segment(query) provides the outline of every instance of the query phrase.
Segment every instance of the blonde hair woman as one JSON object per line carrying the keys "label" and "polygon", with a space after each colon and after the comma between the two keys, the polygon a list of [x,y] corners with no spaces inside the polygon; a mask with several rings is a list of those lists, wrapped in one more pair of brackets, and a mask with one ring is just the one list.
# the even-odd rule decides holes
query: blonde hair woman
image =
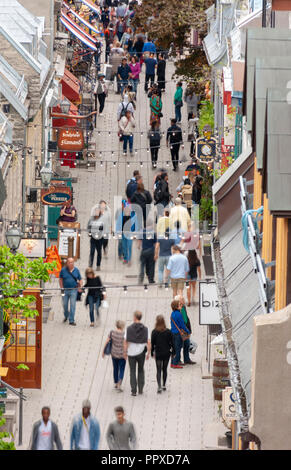
{"label": "blonde hair woman", "polygon": [[122,384],[126,362],[125,358],[124,343],[124,334],[125,322],[117,319],[116,324],[116,329],[111,331],[104,346],[103,350],[102,359],[105,355],[104,350],[109,341],[112,341],[111,350],[111,354],[113,366],[113,371],[114,387],[118,392],[122,392],[121,386]]}

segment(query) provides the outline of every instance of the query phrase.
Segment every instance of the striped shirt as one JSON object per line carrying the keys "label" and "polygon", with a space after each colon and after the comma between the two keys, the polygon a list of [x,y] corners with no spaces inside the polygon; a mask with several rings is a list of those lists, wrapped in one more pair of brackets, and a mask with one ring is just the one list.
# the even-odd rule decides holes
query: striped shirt
{"label": "striped shirt", "polygon": [[112,331],[110,336],[112,339],[112,344],[111,353],[112,357],[117,358],[123,358],[124,350],[123,343],[124,345],[124,332],[115,330],[116,331]]}

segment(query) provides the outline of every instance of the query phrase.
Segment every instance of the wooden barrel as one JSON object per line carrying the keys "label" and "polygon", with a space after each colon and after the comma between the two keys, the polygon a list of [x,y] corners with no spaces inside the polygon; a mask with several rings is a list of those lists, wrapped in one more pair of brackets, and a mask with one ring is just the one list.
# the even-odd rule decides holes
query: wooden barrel
{"label": "wooden barrel", "polygon": [[230,383],[229,380],[229,373],[228,362],[226,359],[218,358],[214,359],[213,366],[213,374],[212,372],[213,380],[213,385],[214,399],[220,401],[222,400],[222,391],[227,385],[228,387]]}

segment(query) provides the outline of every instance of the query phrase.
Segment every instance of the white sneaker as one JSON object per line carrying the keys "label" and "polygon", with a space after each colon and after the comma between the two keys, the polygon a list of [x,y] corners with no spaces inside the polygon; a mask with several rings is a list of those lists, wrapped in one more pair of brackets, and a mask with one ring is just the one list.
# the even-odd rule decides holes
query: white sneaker
{"label": "white sneaker", "polygon": [[102,117],[104,115],[101,113],[99,113],[99,117]]}

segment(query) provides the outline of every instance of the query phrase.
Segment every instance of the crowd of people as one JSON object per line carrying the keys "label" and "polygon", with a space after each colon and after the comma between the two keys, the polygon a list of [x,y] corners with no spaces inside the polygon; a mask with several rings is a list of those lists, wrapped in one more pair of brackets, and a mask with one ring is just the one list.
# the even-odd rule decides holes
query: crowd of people
{"label": "crowd of people", "polygon": [[[173,170],[178,171],[180,159],[179,152],[183,143],[181,107],[187,104],[188,124],[188,140],[191,144],[190,152],[191,160],[176,191],[170,191],[168,171],[161,168],[154,177],[153,186],[150,190],[145,189],[143,178],[139,170],[135,170],[132,177],[127,181],[121,205],[113,214],[107,202],[102,200],[92,208],[87,226],[89,241],[89,259],[84,278],[72,258],[68,258],[59,275],[59,285],[62,291],[64,322],[76,327],[75,315],[77,302],[85,296],[84,303],[89,309],[90,328],[100,323],[100,307],[106,303],[106,294],[100,274],[103,257],[107,258],[110,240],[113,236],[118,238],[117,256],[126,267],[131,265],[134,249],[139,253],[140,266],[138,276],[138,284],[143,285],[146,276],[149,284],[156,284],[159,288],[171,286],[172,292],[171,310],[167,319],[162,315],[157,316],[152,331],[142,323],[143,314],[139,311],[134,311],[132,324],[126,328],[124,321],[116,320],[115,329],[109,332],[103,348],[102,358],[110,354],[112,359],[114,391],[123,392],[123,381],[127,362],[129,368],[131,396],[143,395],[145,383],[145,365],[151,356],[156,364],[157,394],[167,390],[168,367],[179,369],[197,363],[190,359],[190,352],[195,353],[197,345],[191,337],[192,329],[186,307],[194,305],[197,281],[201,276],[200,259],[201,253],[199,232],[192,208],[200,204],[203,180],[199,166],[194,159],[199,98],[190,85],[183,93],[183,82],[177,82],[173,105],[175,114],[166,133],[166,144],[170,149]],[[101,15],[91,19],[102,25],[105,43],[105,61],[111,68],[111,80],[120,99],[117,110],[118,136],[123,145],[123,154],[133,156],[134,135],[136,127],[135,117],[140,76],[144,68],[145,76],[143,89],[148,98],[150,111],[148,136],[152,169],[157,169],[162,136],[160,123],[163,116],[163,95],[166,91],[166,64],[167,54],[156,46],[153,39],[142,30],[134,30],[131,22],[136,2],[115,2],[111,0],[100,1]],[[100,438],[100,425],[91,413],[91,405],[88,399],[82,403],[82,411],[72,422],[70,443],[71,449],[98,449]],[[112,450],[125,450],[137,448],[137,441],[134,425],[125,419],[125,410],[121,407],[116,407],[116,421],[110,424],[106,433],[108,447]],[[50,408],[45,406],[42,410],[42,419],[33,425],[30,448],[36,450],[63,449],[57,425],[50,419]],[[100,72],[100,53],[96,60],[98,74],[94,92],[99,104],[99,117],[103,115],[108,94],[108,85],[105,81],[105,73]],[[58,223],[77,221],[77,210],[72,201],[62,207]],[[96,253],[96,273],[93,267]],[[155,279],[157,265],[158,283]],[[180,357],[183,350],[183,363]],[[184,295],[186,286],[186,300]]]}

